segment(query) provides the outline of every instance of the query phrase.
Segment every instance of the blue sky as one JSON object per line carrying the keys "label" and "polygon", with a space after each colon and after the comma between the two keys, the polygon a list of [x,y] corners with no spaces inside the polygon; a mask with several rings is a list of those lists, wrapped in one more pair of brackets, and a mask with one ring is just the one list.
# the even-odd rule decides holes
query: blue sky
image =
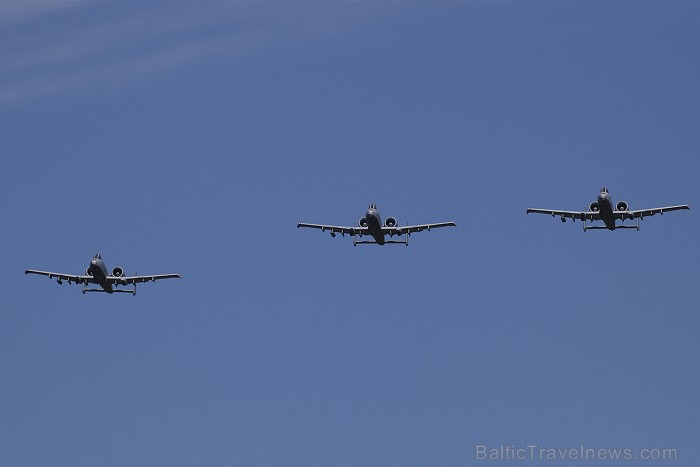
{"label": "blue sky", "polygon": [[[641,231],[582,232],[580,224],[525,213],[525,208],[584,209],[606,185],[614,199],[645,207],[698,202],[700,4],[695,2],[75,2],[0,2],[0,147],[4,162],[0,177],[4,216],[0,343],[0,465],[490,465],[475,458],[475,446],[536,445],[548,448],[675,448],[679,466],[699,464],[698,241],[699,223],[695,210],[645,219]],[[295,228],[297,221],[354,225],[371,202],[404,224],[455,220],[459,228],[415,234],[409,247],[356,247],[348,239]],[[138,296],[94,294],[22,273],[25,268],[81,273],[98,250],[110,267],[121,265],[128,273],[180,273],[184,279],[140,286]],[[625,465],[660,465],[633,460]]]}

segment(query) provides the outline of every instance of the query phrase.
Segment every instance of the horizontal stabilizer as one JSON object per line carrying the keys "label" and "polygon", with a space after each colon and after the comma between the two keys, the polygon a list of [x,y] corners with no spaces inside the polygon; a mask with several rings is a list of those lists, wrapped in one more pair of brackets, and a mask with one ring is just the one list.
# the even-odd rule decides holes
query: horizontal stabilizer
{"label": "horizontal stabilizer", "polygon": [[[129,294],[135,295],[135,289],[131,290],[115,289],[114,288],[113,293],[131,293]],[[82,291],[83,293],[90,292],[97,292],[106,293],[108,292],[102,289],[83,289]]]}

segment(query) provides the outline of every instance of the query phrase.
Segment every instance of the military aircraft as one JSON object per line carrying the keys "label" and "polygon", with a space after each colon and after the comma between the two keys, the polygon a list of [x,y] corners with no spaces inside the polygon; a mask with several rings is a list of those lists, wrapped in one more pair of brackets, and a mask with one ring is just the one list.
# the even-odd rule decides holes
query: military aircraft
{"label": "military aircraft", "polygon": [[[590,230],[603,229],[613,230],[620,229],[640,229],[639,220],[649,216],[677,210],[686,210],[690,209],[688,205],[680,205],[646,209],[629,210],[628,204],[624,201],[619,201],[615,206],[606,187],[602,187],[596,201],[592,202],[589,206],[589,211],[564,211],[545,209],[528,208],[526,213],[536,213],[549,214],[553,216],[560,216],[562,222],[565,222],[567,217],[573,220],[580,219],[583,223],[583,227],[584,231]],[[637,220],[636,225],[616,225],[616,220],[633,220]],[[586,221],[597,221],[602,220],[605,226],[593,225],[587,225]]]}
{"label": "military aircraft", "polygon": [[[113,268],[110,275],[99,253],[94,256],[85,272],[85,275],[75,275],[26,269],[24,274],[35,274],[47,276],[51,279],[57,278],[57,284],[62,284],[65,279],[69,284],[74,283],[83,285],[82,294],[88,292],[105,292],[110,294],[115,292],[136,294],[136,284],[144,282],[170,278],[180,278],[179,274],[150,275],[144,276],[124,276],[124,272],[122,268],[118,266]],[[129,290],[115,289],[114,286],[133,284],[133,289]],[[102,288],[87,288],[88,284],[97,284]]]}
{"label": "military aircraft", "polygon": [[[323,231],[330,231],[330,235],[334,238],[338,232],[343,236],[346,234],[353,236],[353,243],[355,246],[359,244],[377,244],[381,245],[390,244],[403,244],[408,245],[408,238],[411,233],[443,227],[452,226],[456,226],[455,222],[448,222],[407,226],[401,227],[397,225],[397,220],[393,217],[387,217],[383,225],[376,204],[370,204],[364,217],[359,220],[359,227],[352,227],[299,223],[297,227],[302,227],[319,229]],[[385,240],[386,235],[392,237],[395,235],[404,236],[404,240]],[[365,235],[371,236],[375,241],[358,240],[357,237],[361,238]]]}

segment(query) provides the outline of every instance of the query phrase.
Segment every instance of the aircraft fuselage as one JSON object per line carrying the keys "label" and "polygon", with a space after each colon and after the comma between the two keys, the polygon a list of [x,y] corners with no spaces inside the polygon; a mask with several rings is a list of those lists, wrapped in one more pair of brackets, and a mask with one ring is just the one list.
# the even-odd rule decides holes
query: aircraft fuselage
{"label": "aircraft fuselage", "polygon": [[368,229],[370,234],[379,245],[385,245],[385,236],[382,231],[382,224],[381,217],[377,209],[373,207],[369,207],[367,211],[365,217],[367,224]]}
{"label": "aircraft fuselage", "polygon": [[92,259],[89,266],[87,270],[88,275],[91,275],[96,281],[107,293],[113,293],[113,289],[111,284],[107,280],[108,272],[106,266],[104,262],[101,258],[97,257]]}
{"label": "aircraft fuselage", "polygon": [[615,230],[615,219],[613,213],[613,204],[612,199],[610,195],[607,191],[601,191],[598,196],[598,206],[601,219],[609,230]]}

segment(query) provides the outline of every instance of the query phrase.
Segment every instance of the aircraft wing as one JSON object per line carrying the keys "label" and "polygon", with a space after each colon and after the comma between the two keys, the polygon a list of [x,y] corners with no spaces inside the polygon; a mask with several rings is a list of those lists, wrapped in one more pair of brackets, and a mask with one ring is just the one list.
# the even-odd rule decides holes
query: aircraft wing
{"label": "aircraft wing", "polygon": [[554,217],[558,216],[561,218],[568,218],[582,220],[600,220],[600,213],[591,211],[568,211],[556,210],[544,209],[528,208],[525,213],[533,213],[548,214]]}
{"label": "aircraft wing", "polygon": [[160,275],[154,275],[132,276],[126,276],[120,277],[108,276],[107,279],[110,283],[120,285],[127,285],[147,282],[151,281],[155,282],[156,280],[172,278],[181,278],[180,274],[162,274]]}
{"label": "aircraft wing", "polygon": [[310,228],[319,229],[323,231],[328,231],[333,234],[338,233],[352,235],[358,234],[359,235],[363,235],[368,233],[368,229],[365,227],[352,227],[340,226],[324,225],[316,224],[300,223],[296,226],[299,228],[303,227],[306,228]]}
{"label": "aircraft wing", "polygon": [[425,230],[429,230],[437,228],[452,226],[456,227],[456,223],[452,222],[444,222],[442,223],[437,223],[416,225],[406,226],[382,227],[382,232],[386,234],[393,235],[400,235],[409,234]]}
{"label": "aircraft wing", "polygon": [[663,214],[666,212],[681,210],[688,210],[690,209],[688,205],[678,205],[674,206],[663,207],[647,209],[624,211],[615,211],[614,214],[616,219],[629,219],[642,218],[655,215],[656,214]]}
{"label": "aircraft wing", "polygon": [[56,278],[59,280],[64,280],[70,283],[82,284],[83,283],[96,283],[95,279],[91,276],[85,275],[74,275],[52,272],[42,271],[30,269],[26,269],[24,274],[34,274],[47,276],[51,279]]}

